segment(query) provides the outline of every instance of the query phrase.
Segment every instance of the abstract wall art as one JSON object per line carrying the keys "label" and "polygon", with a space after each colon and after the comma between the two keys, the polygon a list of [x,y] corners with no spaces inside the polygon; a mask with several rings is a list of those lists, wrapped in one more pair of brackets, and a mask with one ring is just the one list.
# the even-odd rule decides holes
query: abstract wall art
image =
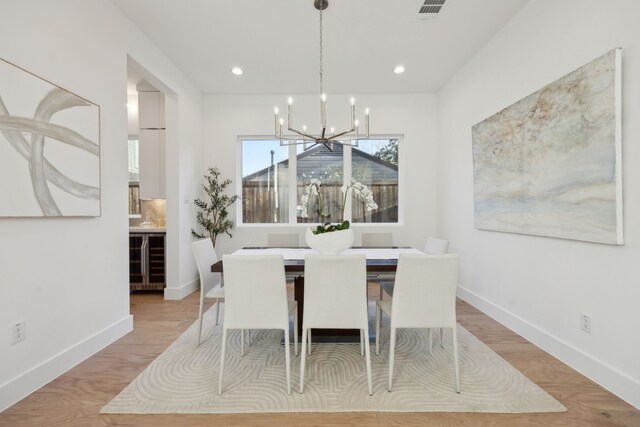
{"label": "abstract wall art", "polygon": [[23,217],[100,216],[100,111],[99,106],[0,58],[0,183],[0,217]]}
{"label": "abstract wall art", "polygon": [[621,151],[621,49],[617,48],[598,58],[477,124],[472,127],[473,153],[475,227],[480,229],[536,235],[610,244],[623,245]]}

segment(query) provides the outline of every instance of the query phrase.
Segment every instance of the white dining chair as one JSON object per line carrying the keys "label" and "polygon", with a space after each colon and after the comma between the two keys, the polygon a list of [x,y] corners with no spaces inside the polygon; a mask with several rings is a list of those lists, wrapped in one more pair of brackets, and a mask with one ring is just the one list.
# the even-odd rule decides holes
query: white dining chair
{"label": "white dining chair", "polygon": [[205,298],[212,298],[216,300],[216,319],[215,324],[218,325],[221,300],[225,298],[225,294],[221,279],[220,273],[215,273],[211,272],[211,265],[217,262],[218,258],[210,238],[204,239],[192,242],[192,247],[200,279],[200,294],[199,313],[198,336],[197,345],[199,346],[201,342],[204,302]]}
{"label": "white dining chair", "polygon": [[306,255],[305,260],[305,287],[303,317],[303,326],[300,379],[300,393],[303,393],[306,356],[307,335],[309,331],[315,328],[344,329],[356,329],[360,330],[361,339],[366,336],[366,342],[364,346],[368,384],[368,394],[372,395],[370,348],[368,340],[368,324],[366,268],[366,260],[364,255]]}
{"label": "white dining chair", "polygon": [[269,233],[267,236],[267,247],[291,247],[296,248],[300,246],[298,233]]}
{"label": "white dining chair", "polygon": [[[448,253],[449,244],[448,240],[432,237],[428,237],[423,252],[430,255],[436,255]],[[380,299],[383,299],[383,291],[392,297],[394,289],[394,280],[382,280],[380,283]],[[432,331],[429,329],[429,351],[431,354],[432,344]],[[440,345],[443,349],[443,330],[440,328]],[[378,320],[382,323],[382,317]]]}
{"label": "white dining chair", "polygon": [[[267,247],[278,248],[296,248],[300,247],[299,237],[299,233],[269,233],[267,236]],[[301,274],[286,272],[286,279],[288,283],[293,282],[297,276]]]}
{"label": "white dining chair", "polygon": [[449,244],[448,240],[432,237],[428,237],[423,251],[424,253],[433,255],[444,254],[448,252]]}
{"label": "white dining chair", "polygon": [[[389,232],[382,233],[362,233],[361,237],[362,247],[390,247],[394,246],[393,235]],[[394,274],[378,274],[368,273],[367,279],[375,284],[378,284],[379,288],[380,298],[383,296],[382,281],[388,281],[393,282]]]}
{"label": "white dining chair", "polygon": [[222,394],[227,338],[228,330],[233,329],[239,329],[244,339],[244,330],[257,329],[280,329],[284,331],[285,361],[288,394],[291,394],[290,368],[289,327],[289,315],[293,316],[294,351],[297,356],[297,302],[287,300],[283,255],[223,255],[223,262],[225,289],[225,307],[220,360],[218,394]]}
{"label": "white dining chair", "polygon": [[362,233],[361,238],[363,248],[364,247],[390,247],[394,245],[393,238],[393,234],[390,232],[386,232],[382,233]]}
{"label": "white dining chair", "polygon": [[396,331],[400,328],[428,328],[450,328],[452,333],[455,391],[460,393],[457,335],[456,306],[456,292],[459,262],[459,257],[455,254],[434,255],[418,254],[400,254],[398,264],[394,297],[390,300],[378,300],[376,306],[376,354],[379,354],[380,317],[383,313],[391,318],[390,329],[388,391],[392,391],[392,385],[396,337]]}
{"label": "white dining chair", "polygon": [[[448,240],[441,239],[432,237],[428,237],[423,252],[431,255],[444,254],[448,252],[449,242]],[[388,295],[393,296],[394,282],[393,280],[384,280],[380,282],[380,299],[383,299],[383,291],[387,293]]]}

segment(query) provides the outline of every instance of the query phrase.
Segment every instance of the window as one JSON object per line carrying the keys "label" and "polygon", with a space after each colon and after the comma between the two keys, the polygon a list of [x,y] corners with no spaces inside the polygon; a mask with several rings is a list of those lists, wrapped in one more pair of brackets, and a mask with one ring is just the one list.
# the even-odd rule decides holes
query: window
{"label": "window", "polygon": [[375,223],[398,223],[398,215],[399,190],[398,181],[398,139],[386,139],[384,140],[372,140],[360,141],[359,146],[352,149],[352,159],[351,174],[353,179],[367,186],[372,192],[378,208],[374,211],[368,211],[363,199],[356,194],[352,194],[352,222]]}
{"label": "window", "polygon": [[289,183],[288,147],[280,146],[279,141],[267,140],[242,140],[241,146],[242,158],[242,223],[288,223],[289,219],[288,191]]}
{"label": "window", "polygon": [[[278,140],[254,138],[240,138],[241,165],[242,211],[238,223],[249,224],[283,223],[287,224],[306,223],[335,222],[347,219],[355,223],[398,223],[400,199],[399,188],[399,155],[400,137],[361,140],[357,147],[334,145],[333,150],[321,145],[304,151],[302,146],[281,146]],[[342,185],[350,183],[352,179],[360,182],[371,189],[379,209],[369,211],[361,198],[353,192],[343,215],[343,200]],[[301,217],[302,209],[301,198],[312,178],[322,181],[320,189],[323,203],[322,212],[318,213],[318,199],[311,196],[307,219]]]}
{"label": "window", "polygon": [[130,136],[128,140],[128,173],[130,182],[139,182],[139,143],[138,136]]}

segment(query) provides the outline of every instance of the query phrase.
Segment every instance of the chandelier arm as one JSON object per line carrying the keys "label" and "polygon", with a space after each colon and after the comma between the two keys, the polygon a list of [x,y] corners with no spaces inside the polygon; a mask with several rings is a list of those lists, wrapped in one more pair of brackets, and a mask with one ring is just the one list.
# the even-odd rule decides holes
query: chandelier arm
{"label": "chandelier arm", "polygon": [[300,141],[296,139],[283,139],[281,140],[280,141],[280,146],[298,145],[302,145],[309,142],[310,141]]}
{"label": "chandelier arm", "polygon": [[315,141],[317,139],[312,136],[303,132],[297,130],[293,128],[288,128],[288,130],[295,133],[299,135],[310,139]]}
{"label": "chandelier arm", "polygon": [[334,134],[328,137],[328,139],[334,139],[344,135],[346,135],[355,131],[355,128],[351,128],[353,129],[345,131],[335,134]]}

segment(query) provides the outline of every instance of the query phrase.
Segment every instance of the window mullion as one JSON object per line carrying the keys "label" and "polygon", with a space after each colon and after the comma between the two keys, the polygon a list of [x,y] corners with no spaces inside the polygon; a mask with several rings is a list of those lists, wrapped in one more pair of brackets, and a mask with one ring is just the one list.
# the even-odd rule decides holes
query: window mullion
{"label": "window mullion", "polygon": [[[351,181],[352,171],[352,148],[348,145],[344,145],[343,154],[343,185],[349,185]],[[345,213],[343,220],[347,220],[351,222],[352,218],[351,207],[351,201],[352,197],[347,197],[345,201],[345,205],[344,209]]]}
{"label": "window mullion", "polygon": [[297,145],[290,145],[288,154],[289,160],[289,224],[293,225],[297,224]]}

